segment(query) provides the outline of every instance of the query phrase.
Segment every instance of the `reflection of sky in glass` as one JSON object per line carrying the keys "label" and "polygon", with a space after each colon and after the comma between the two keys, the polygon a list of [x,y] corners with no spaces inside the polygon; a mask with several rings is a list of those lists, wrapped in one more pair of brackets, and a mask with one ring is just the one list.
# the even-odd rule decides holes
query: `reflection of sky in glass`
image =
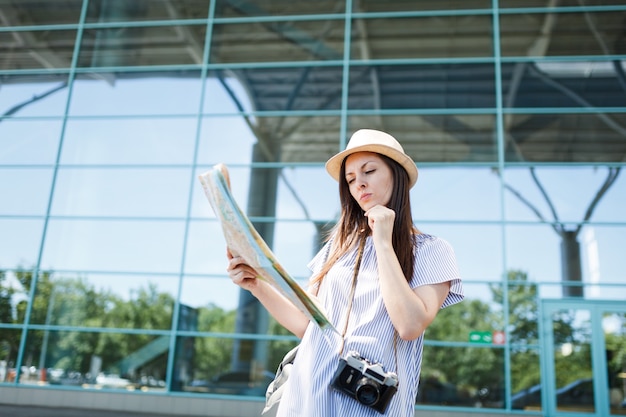
{"label": "reflection of sky in glass", "polygon": [[[250,168],[240,166],[249,162],[255,138],[225,90],[214,78],[206,80],[204,103],[200,103],[201,84],[199,76],[184,79],[156,78],[118,81],[113,85],[94,79],[77,81],[73,92],[50,214],[41,267],[69,271],[101,271],[91,278],[95,284],[126,293],[148,278],[122,279],[124,272],[173,274],[156,280],[175,295],[179,273],[187,274],[182,287],[183,302],[195,306],[211,303],[234,308],[239,292],[227,279],[224,239],[196,176],[218,162],[229,164],[234,198],[245,212],[247,208]],[[413,214],[418,227],[425,232],[446,238],[455,249],[462,277],[468,280],[499,281],[504,268],[526,270],[531,281],[560,281],[560,240],[548,224],[527,224],[538,220],[535,214],[508,190],[501,194],[499,177],[488,168],[420,166],[420,179],[411,193]],[[0,215],[20,217],[0,219],[0,268],[28,267],[36,264],[63,120],[55,117],[44,119],[12,119],[0,121],[0,164],[14,167],[0,167]],[[284,169],[278,187],[277,221],[273,250],[286,269],[297,279],[305,280],[309,273],[306,266],[313,254],[316,236],[311,220],[332,220],[339,212],[337,186],[321,166]],[[587,208],[607,175],[606,167],[537,167],[536,174],[552,201],[559,218],[573,227],[581,221]],[[602,283],[623,281],[624,227],[593,225],[598,255],[596,269]],[[591,220],[598,222],[626,222],[626,180],[622,174],[598,205]],[[551,212],[527,168],[508,168],[503,179],[541,212],[546,219],[552,220]],[[0,95],[1,112],[59,84],[5,84]],[[61,116],[68,96],[66,88],[21,110],[15,117]],[[246,110],[251,108],[241,87],[232,80],[227,81]],[[541,288],[544,296],[560,296],[559,286]],[[507,226],[503,235],[500,222],[502,211],[508,220],[521,223]],[[583,278],[589,281],[591,267],[583,255]],[[601,286],[594,296],[612,298],[611,290]],[[469,297],[486,298],[484,291],[467,289]],[[191,201],[188,235],[184,243],[185,221]],[[196,134],[199,140],[197,158],[194,162]],[[203,117],[196,115],[202,106]]]}
{"label": "reflection of sky in glass", "polygon": [[[11,83],[9,78],[8,82],[2,84],[2,88],[0,96],[0,114],[4,114],[15,106],[31,100],[35,97],[62,86],[62,82],[20,83]],[[21,117],[48,116],[62,116],[64,112],[68,94],[66,87],[48,96],[44,100],[36,101],[22,108],[15,115]],[[3,120],[2,124],[6,123]]]}

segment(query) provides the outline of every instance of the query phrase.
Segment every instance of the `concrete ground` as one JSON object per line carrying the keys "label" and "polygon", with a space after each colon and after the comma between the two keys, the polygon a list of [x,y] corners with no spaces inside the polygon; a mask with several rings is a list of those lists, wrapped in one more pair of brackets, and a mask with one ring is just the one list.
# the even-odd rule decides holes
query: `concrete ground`
{"label": "concrete ground", "polygon": [[[0,417],[153,417],[153,414],[129,412],[94,410],[65,408],[30,406],[7,405],[0,403]],[[177,415],[171,417],[189,417],[191,416]]]}

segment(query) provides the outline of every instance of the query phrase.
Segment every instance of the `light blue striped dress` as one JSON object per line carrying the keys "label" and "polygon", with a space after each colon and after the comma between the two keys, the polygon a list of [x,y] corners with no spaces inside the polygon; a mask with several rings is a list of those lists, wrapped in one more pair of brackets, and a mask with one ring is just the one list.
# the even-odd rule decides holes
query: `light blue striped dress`
{"label": "light blue striped dress", "polygon": [[[391,400],[385,415],[397,417],[413,417],[422,359],[423,335],[414,341],[404,341],[397,337],[397,369],[394,342],[395,332],[383,302],[378,283],[377,264],[372,238],[367,237],[346,334],[344,354],[354,349],[370,361],[382,363],[386,371],[396,372],[399,380],[398,391]],[[350,397],[331,388],[330,383],[338,365],[341,338],[329,330],[322,331],[311,322],[304,335],[278,411],[278,417],[369,417],[377,417],[381,414]],[[450,293],[444,303],[443,308],[459,302],[463,299],[462,286],[453,249],[445,240],[430,235],[422,234],[416,236],[417,242],[414,273],[410,283],[411,288],[424,285],[451,281]],[[352,282],[353,270],[357,254],[355,249],[339,259],[323,280],[318,296],[333,324],[341,333],[345,322]],[[330,249],[328,243],[308,265],[314,273],[320,271]]]}

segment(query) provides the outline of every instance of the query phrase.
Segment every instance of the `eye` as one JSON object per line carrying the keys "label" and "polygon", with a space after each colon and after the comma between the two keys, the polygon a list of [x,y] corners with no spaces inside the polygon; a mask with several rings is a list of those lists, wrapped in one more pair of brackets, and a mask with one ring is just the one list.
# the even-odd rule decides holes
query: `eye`
{"label": "eye", "polygon": [[365,171],[366,176],[368,174],[374,173],[376,170],[374,169],[369,170]]}
{"label": "eye", "polygon": [[346,181],[348,185],[352,184],[355,180],[354,178],[349,178],[351,179],[346,179]]}

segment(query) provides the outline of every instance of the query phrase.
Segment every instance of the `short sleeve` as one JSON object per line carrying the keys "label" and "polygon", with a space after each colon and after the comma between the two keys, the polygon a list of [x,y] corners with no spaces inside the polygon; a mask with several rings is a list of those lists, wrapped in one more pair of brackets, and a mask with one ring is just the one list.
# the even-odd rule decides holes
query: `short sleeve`
{"label": "short sleeve", "polygon": [[415,253],[415,261],[413,275],[410,284],[412,288],[425,285],[442,283],[450,281],[450,292],[441,307],[444,308],[462,301],[464,297],[462,285],[454,251],[451,245],[443,239],[428,235],[424,236],[423,235],[418,237]]}

